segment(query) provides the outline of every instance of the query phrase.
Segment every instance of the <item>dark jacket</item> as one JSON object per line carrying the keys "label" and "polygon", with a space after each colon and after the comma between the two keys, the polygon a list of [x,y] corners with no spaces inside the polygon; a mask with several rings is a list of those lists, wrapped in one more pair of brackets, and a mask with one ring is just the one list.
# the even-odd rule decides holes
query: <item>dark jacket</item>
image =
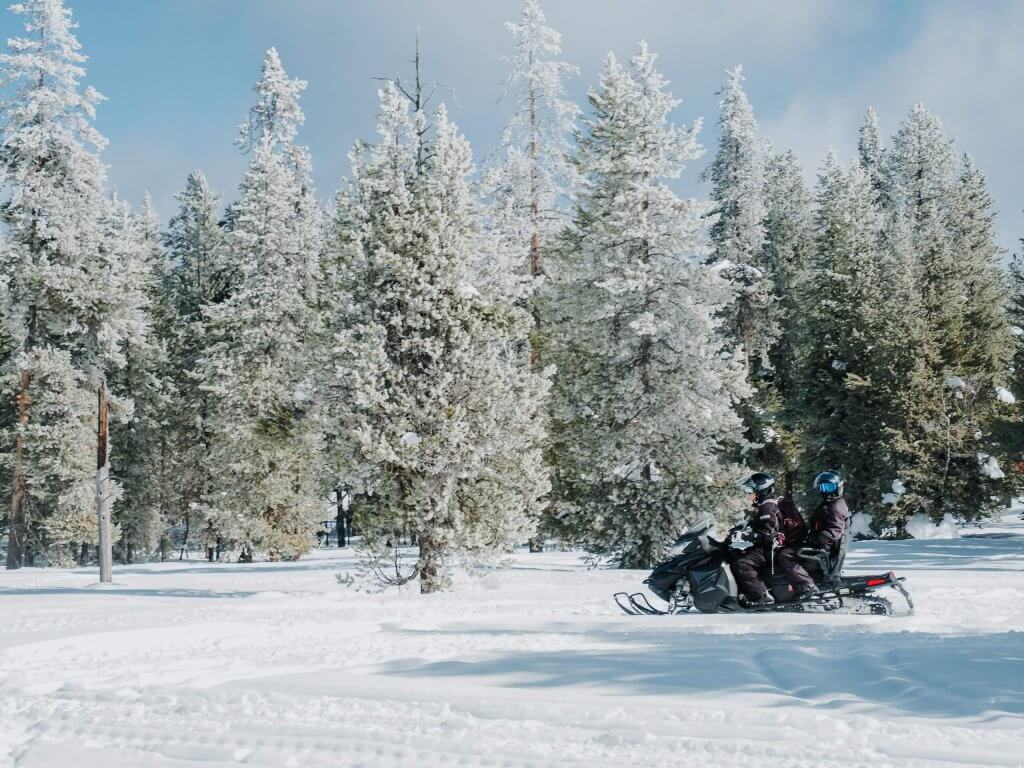
{"label": "dark jacket", "polygon": [[850,523],[851,516],[847,505],[843,496],[829,500],[825,500],[816,508],[809,521],[808,545],[831,551],[840,540],[844,532]]}
{"label": "dark jacket", "polygon": [[802,546],[807,534],[807,526],[796,505],[792,498],[786,497],[779,502],[781,525],[781,531],[783,535],[783,542],[782,546],[798,548]]}
{"label": "dark jacket", "polygon": [[782,530],[782,519],[778,501],[772,497],[754,504],[750,514],[750,523],[752,531],[756,534],[755,544],[769,549],[777,533]]}

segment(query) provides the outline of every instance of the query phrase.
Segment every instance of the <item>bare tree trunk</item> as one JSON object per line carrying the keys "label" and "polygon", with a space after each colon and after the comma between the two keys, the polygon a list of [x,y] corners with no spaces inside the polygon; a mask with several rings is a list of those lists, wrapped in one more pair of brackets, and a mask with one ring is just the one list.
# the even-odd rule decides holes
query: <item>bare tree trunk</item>
{"label": "bare tree trunk", "polygon": [[96,485],[96,504],[99,528],[99,549],[100,583],[108,583],[112,581],[112,546],[110,524],[109,489],[109,405],[105,378],[98,388],[97,458]]}
{"label": "bare tree trunk", "polygon": [[[530,121],[530,200],[531,226],[532,230],[530,248],[530,274],[535,279],[540,277],[542,270],[540,246],[541,244],[539,226],[538,154],[537,135],[537,97],[535,85],[531,82],[529,93]],[[537,367],[540,363],[540,342],[538,336],[540,321],[535,300],[533,303],[534,333],[531,337],[531,364]]]}
{"label": "bare tree trunk", "polygon": [[29,370],[23,370],[21,374],[19,388],[16,400],[18,407],[20,428],[16,439],[12,486],[11,515],[9,529],[6,569],[16,569],[22,567],[28,530],[28,523],[25,505],[27,494],[27,482],[23,466],[24,440],[24,430],[28,423],[30,398],[29,391],[31,378]]}
{"label": "bare tree trunk", "polygon": [[186,507],[185,516],[185,530],[182,547],[179,553],[179,561],[183,560],[185,556],[189,544],[190,526],[191,519],[190,510]]}
{"label": "bare tree trunk", "polygon": [[[531,216],[530,273],[534,279],[538,279],[542,272],[539,223],[539,213],[537,156],[538,152],[537,139],[537,98],[535,86],[531,81],[529,93],[530,121],[530,212]],[[534,332],[531,336],[530,364],[534,367],[539,367],[541,362],[539,330],[540,326],[540,318],[536,301],[532,301],[532,312],[534,323]],[[543,540],[539,535],[535,535],[528,540],[529,553],[543,553]]]}
{"label": "bare tree trunk", "polygon": [[442,591],[450,585],[450,579],[444,567],[441,543],[435,537],[432,532],[421,532],[418,538],[420,551],[418,569],[420,580],[421,595]]}

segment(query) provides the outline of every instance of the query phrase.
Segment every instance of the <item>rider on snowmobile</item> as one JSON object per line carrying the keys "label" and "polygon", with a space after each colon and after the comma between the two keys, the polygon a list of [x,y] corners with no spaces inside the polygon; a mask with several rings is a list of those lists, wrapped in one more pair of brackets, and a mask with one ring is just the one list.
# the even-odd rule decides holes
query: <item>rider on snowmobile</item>
{"label": "rider on snowmobile", "polygon": [[850,521],[850,513],[844,497],[844,481],[837,471],[827,470],[818,474],[814,482],[814,488],[820,493],[822,500],[809,518],[807,537],[801,546],[785,546],[778,553],[779,561],[799,599],[814,593],[816,583],[802,564],[799,554],[801,548],[821,549],[833,556]]}
{"label": "rider on snowmobile", "polygon": [[752,505],[748,520],[749,532],[734,531],[732,538],[741,538],[749,542],[751,546],[735,555],[732,568],[740,593],[740,603],[746,607],[756,607],[770,604],[774,601],[760,573],[771,564],[775,540],[782,527],[779,505],[775,493],[775,482],[772,476],[763,472],[754,472],[740,485],[751,494]]}

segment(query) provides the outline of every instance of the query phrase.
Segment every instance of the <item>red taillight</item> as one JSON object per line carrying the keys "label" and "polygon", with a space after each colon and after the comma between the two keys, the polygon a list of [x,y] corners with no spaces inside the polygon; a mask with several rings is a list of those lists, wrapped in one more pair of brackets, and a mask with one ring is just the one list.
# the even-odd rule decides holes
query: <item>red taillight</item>
{"label": "red taillight", "polygon": [[866,585],[867,587],[871,587],[878,586],[886,584],[888,580],[885,578],[871,578],[867,580]]}

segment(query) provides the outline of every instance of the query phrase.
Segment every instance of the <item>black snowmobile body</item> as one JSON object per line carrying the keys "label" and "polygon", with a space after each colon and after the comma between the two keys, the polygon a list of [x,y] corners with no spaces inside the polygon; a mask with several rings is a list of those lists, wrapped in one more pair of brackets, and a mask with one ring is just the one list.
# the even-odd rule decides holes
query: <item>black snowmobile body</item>
{"label": "black snowmobile body", "polygon": [[784,573],[780,571],[763,575],[776,603],[752,608],[745,608],[739,600],[737,585],[731,569],[731,549],[727,543],[714,538],[712,524],[708,521],[685,531],[676,542],[667,560],[656,567],[644,582],[655,595],[668,604],[667,611],[654,608],[642,593],[617,593],[614,598],[621,609],[629,614],[651,614],[678,613],[691,610],[707,613],[730,613],[775,611],[859,613],[894,616],[895,612],[889,600],[874,593],[884,587],[894,589],[905,597],[909,614],[913,609],[911,599],[902,584],[903,580],[892,573],[863,576],[845,576],[841,574],[850,536],[848,529],[835,551],[830,553],[803,549],[800,554],[806,569],[816,580],[816,590],[811,596],[797,601]]}

